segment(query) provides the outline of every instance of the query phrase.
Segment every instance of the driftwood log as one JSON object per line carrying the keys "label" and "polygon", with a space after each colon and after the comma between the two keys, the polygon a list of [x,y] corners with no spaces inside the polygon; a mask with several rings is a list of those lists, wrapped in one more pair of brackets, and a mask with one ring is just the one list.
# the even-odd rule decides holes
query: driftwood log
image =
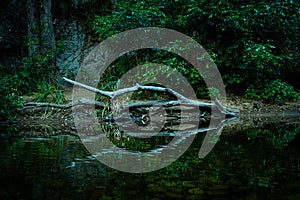
{"label": "driftwood log", "polygon": [[138,107],[147,107],[155,105],[160,106],[169,107],[181,105],[195,107],[199,107],[201,111],[201,109],[210,110],[210,111],[214,109],[218,111],[222,114],[224,114],[228,117],[234,117],[238,115],[239,111],[240,110],[228,108],[222,105],[218,99],[215,100],[215,103],[208,103],[190,99],[177,92],[172,89],[168,88],[153,86],[143,86],[136,84],[135,86],[114,91],[113,92],[100,90],[78,82],[71,80],[67,78],[63,77],[63,80],[74,85],[75,86],[80,87],[93,92],[113,99],[124,94],[141,90],[145,90],[157,92],[165,92],[170,94],[176,96],[178,100],[160,101],[152,101],[140,102],[132,103],[128,105],[123,105],[123,107],[131,107],[129,108]]}
{"label": "driftwood log", "polygon": [[[165,92],[170,94],[176,96],[178,100],[157,100],[138,102],[131,103],[127,105],[122,105],[123,108],[135,108],[156,106],[171,107],[182,105],[188,107],[199,107],[200,110],[210,111],[214,109],[221,114],[225,114],[227,118],[228,117],[234,117],[238,116],[239,110],[226,107],[222,105],[218,99],[215,100],[215,103],[208,103],[190,99],[177,92],[172,89],[168,88],[153,86],[142,86],[138,84],[132,87],[126,88],[111,92],[112,91],[105,91],[74,81],[67,78],[63,77],[63,80],[76,86],[110,98],[110,99],[114,99],[119,96],[140,90],[145,90],[157,92]],[[66,104],[61,104],[38,102],[30,102],[25,105],[25,109],[35,107],[51,107],[63,109],[68,109],[75,106],[80,105],[93,105],[97,108],[105,108],[105,103],[97,101],[84,98],[82,98],[74,102]]]}

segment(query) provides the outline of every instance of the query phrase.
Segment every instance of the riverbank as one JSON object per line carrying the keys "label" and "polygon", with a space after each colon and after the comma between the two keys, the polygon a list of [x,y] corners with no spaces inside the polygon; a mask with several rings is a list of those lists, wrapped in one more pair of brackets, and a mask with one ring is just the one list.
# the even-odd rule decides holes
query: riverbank
{"label": "riverbank", "polygon": [[[281,105],[267,104],[261,101],[255,101],[234,95],[228,95],[225,106],[231,108],[240,110],[238,117],[225,127],[234,127],[239,130],[255,126],[262,126],[265,124],[273,123],[285,121],[291,123],[294,121],[300,121],[300,101],[291,102],[287,102]],[[32,132],[32,129],[38,132],[45,130],[50,136],[52,132],[58,132],[59,129],[61,133],[68,132],[72,134],[76,134],[76,129],[74,125],[72,109],[71,107],[67,109],[43,106],[32,107],[21,109],[21,116],[16,121],[15,125],[25,127],[24,130],[28,129],[28,132]],[[29,102],[32,98],[26,98]],[[70,95],[68,95],[69,101],[71,100]],[[208,102],[207,100],[203,100],[204,102]]]}
{"label": "riverbank", "polygon": [[240,115],[259,114],[266,114],[286,112],[299,112],[300,115],[300,101],[286,102],[280,105],[276,104],[274,104],[266,103],[260,100],[261,101],[250,100],[240,96],[232,95],[234,94],[229,94],[228,96],[227,94],[226,106],[232,108],[239,109],[240,111]]}
{"label": "riverbank", "polygon": [[[247,99],[240,96],[229,94],[227,97],[226,102],[224,106],[230,108],[236,109],[240,111],[239,118],[245,118],[253,116],[260,116],[293,115],[300,115],[300,101],[286,102],[281,105],[264,103],[263,101],[256,101]],[[57,108],[49,106],[50,107],[44,106],[32,106],[21,110],[22,114],[18,120],[25,121],[34,119],[43,120],[59,120],[64,124],[68,121],[72,120],[72,111],[71,107],[67,108]],[[65,93],[67,100],[71,102],[71,96],[70,91],[67,93]],[[25,104],[34,99],[26,96],[26,100]],[[198,100],[200,101],[207,102],[208,104],[209,100]]]}

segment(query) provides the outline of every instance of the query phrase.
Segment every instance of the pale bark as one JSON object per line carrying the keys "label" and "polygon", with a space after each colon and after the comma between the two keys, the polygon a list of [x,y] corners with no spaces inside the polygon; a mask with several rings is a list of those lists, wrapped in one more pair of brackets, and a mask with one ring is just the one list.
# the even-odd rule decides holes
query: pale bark
{"label": "pale bark", "polygon": [[[238,116],[239,110],[225,107],[217,100],[213,103],[208,103],[202,102],[195,100],[190,99],[173,90],[169,88],[158,87],[154,86],[141,86],[137,84],[136,86],[121,89],[113,92],[100,90],[78,82],[68,79],[64,77],[63,79],[68,82],[74,85],[85,89],[108,97],[112,99],[116,98],[116,97],[121,95],[139,90],[146,90],[162,92],[167,92],[177,97],[179,100],[157,100],[138,102],[121,105],[122,109],[131,108],[136,108],[158,106],[168,107],[179,106],[185,106],[185,109],[190,110],[186,107],[199,107],[201,111],[205,110],[204,114],[213,110],[217,111],[216,110],[220,113],[230,117]],[[25,108],[29,106],[43,107],[47,106],[56,108],[67,109],[79,105],[93,105],[98,108],[105,108],[105,103],[88,99],[82,98],[77,101],[70,103],[64,105],[51,103],[31,102],[27,103]]]}
{"label": "pale bark", "polygon": [[131,105],[131,104],[127,105],[129,108],[130,106],[139,107],[157,105],[159,104],[163,106],[187,105],[190,106],[197,106],[197,107],[211,110],[215,109],[220,112],[220,113],[225,114],[228,116],[237,116],[239,112],[239,110],[227,108],[225,107],[216,99],[215,103],[211,103],[199,102],[200,101],[190,99],[173,90],[169,88],[158,87],[154,86],[142,86],[138,84],[132,87],[126,88],[121,89],[113,92],[100,90],[84,84],[63,77],[63,80],[77,86],[93,92],[110,98],[113,99],[124,94],[134,92],[140,90],[147,90],[159,92],[166,92],[175,96],[178,98],[178,101],[174,101],[174,100],[162,102],[160,101],[155,101],[135,103]]}
{"label": "pale bark", "polygon": [[98,108],[104,108],[105,106],[105,104],[101,102],[89,100],[89,99],[82,98],[76,102],[72,102],[67,104],[59,104],[43,102],[30,102],[26,103],[24,109],[28,108],[37,107],[50,107],[62,109],[68,109],[75,106],[80,105],[93,105]]}

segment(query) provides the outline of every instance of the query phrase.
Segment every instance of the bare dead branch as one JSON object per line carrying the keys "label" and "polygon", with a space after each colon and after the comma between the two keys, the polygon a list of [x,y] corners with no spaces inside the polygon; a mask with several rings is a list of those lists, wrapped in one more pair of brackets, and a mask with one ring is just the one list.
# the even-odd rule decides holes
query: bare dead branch
{"label": "bare dead branch", "polygon": [[[68,82],[74,85],[85,89],[108,97],[112,99],[116,98],[116,97],[121,95],[139,90],[147,90],[161,92],[166,92],[175,96],[179,99],[177,100],[166,100],[162,101],[158,100],[131,103],[122,105],[123,108],[132,108],[145,107],[158,106],[169,107],[181,105],[181,106],[196,107],[200,108],[200,110],[210,110],[208,111],[216,110],[220,113],[226,114],[228,116],[237,116],[239,110],[224,107],[217,99],[214,103],[208,103],[190,99],[173,90],[169,88],[158,87],[154,86],[142,86],[137,84],[136,86],[121,89],[113,92],[107,91],[103,91],[81,83],[68,79],[64,77],[63,79]],[[30,102],[25,105],[24,109],[28,109],[33,107],[50,107],[62,109],[68,109],[75,106],[80,105],[93,105],[99,108],[105,108],[105,103],[84,98],[82,98],[77,101],[66,104],[60,104],[40,102]]]}
{"label": "bare dead branch", "polygon": [[100,90],[84,84],[71,80],[67,78],[63,77],[63,80],[70,83],[74,85],[85,89],[110,98],[113,99],[124,94],[137,91],[140,90],[147,90],[159,92],[166,92],[173,95],[177,97],[179,99],[176,101],[173,100],[169,101],[157,101],[139,102],[130,104],[125,106],[126,107],[137,107],[157,105],[166,106],[168,107],[178,105],[183,105],[196,106],[200,108],[210,109],[211,110],[216,109],[221,113],[225,114],[228,116],[236,116],[239,112],[239,110],[227,108],[225,107],[216,99],[215,103],[211,103],[199,102],[200,101],[190,99],[175,91],[173,89],[154,86],[142,86],[138,84],[132,87],[126,88],[121,89],[113,92]]}
{"label": "bare dead branch", "polygon": [[63,81],[64,80],[74,85],[88,90],[108,97],[112,99],[117,98],[115,97],[120,96],[127,93],[134,92],[140,90],[147,90],[159,92],[166,92],[175,96],[179,99],[181,103],[194,104],[194,105],[207,106],[212,106],[216,104],[213,104],[201,102],[189,99],[177,92],[172,89],[168,88],[153,86],[142,86],[138,84],[135,85],[135,86],[127,88],[125,88],[112,92],[100,90],[84,84],[71,80],[67,78],[63,77]]}
{"label": "bare dead branch", "polygon": [[36,107],[50,107],[62,109],[68,109],[75,106],[80,105],[94,105],[99,108],[104,108],[105,104],[103,102],[95,101],[83,98],[81,98],[81,99],[74,103],[63,104],[59,104],[43,102],[29,102],[25,104],[24,109]]}

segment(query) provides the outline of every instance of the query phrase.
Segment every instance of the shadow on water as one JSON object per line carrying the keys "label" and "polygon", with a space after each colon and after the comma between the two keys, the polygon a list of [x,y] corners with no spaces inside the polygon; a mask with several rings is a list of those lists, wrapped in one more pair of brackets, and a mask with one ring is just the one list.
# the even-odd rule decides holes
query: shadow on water
{"label": "shadow on water", "polygon": [[[182,156],[170,165],[162,169],[148,173],[138,174],[125,173],[112,169],[101,163],[91,155],[77,136],[67,130],[56,129],[50,125],[29,127],[2,127],[0,142],[0,199],[279,199],[300,199],[300,161],[299,154],[300,130],[299,115],[286,115],[268,116],[256,115],[254,116],[245,116],[224,125],[221,136],[215,138],[215,145],[211,152],[203,159],[198,158],[198,154],[205,137],[205,132],[201,131],[201,126],[196,128],[196,133],[191,131],[196,127],[186,127],[189,133],[196,134],[192,144]],[[144,140],[135,139],[134,135],[119,135],[116,127],[112,124],[102,124],[101,128],[115,145],[129,149],[147,152],[161,147],[169,143],[176,133],[176,123],[174,123],[158,135]]]}

